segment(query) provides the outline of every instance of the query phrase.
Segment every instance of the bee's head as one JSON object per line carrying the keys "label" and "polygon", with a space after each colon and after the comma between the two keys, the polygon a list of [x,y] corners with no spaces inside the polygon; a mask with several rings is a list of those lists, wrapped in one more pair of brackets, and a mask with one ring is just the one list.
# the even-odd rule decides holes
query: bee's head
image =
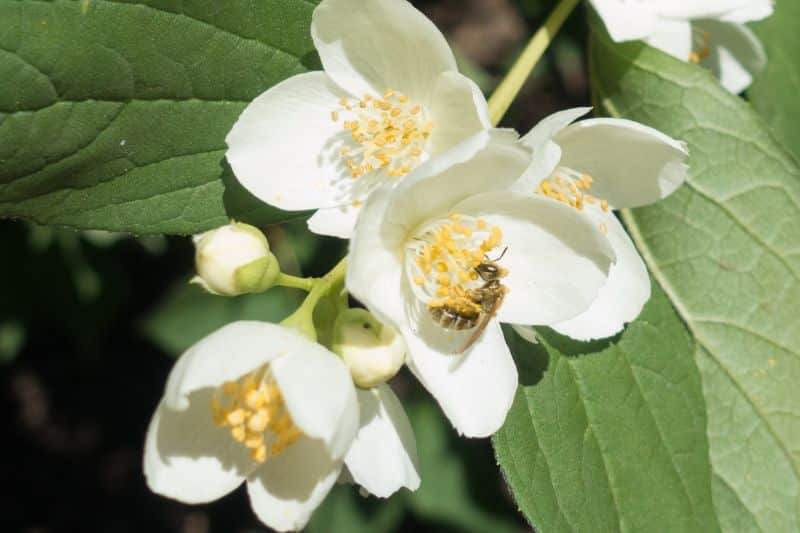
{"label": "bee's head", "polygon": [[506,275],[507,271],[503,268],[492,262],[481,262],[475,269],[479,277],[484,281],[493,281],[498,280]]}

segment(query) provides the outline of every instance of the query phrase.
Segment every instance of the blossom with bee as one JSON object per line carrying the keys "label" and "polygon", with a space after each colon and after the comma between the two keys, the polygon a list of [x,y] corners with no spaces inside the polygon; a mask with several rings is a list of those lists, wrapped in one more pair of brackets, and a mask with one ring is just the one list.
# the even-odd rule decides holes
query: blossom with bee
{"label": "blossom with bee", "polygon": [[238,180],[259,199],[284,210],[317,210],[307,223],[314,233],[349,238],[360,207],[373,189],[381,185],[397,183],[420,163],[490,125],[486,100],[475,83],[458,72],[454,55],[436,26],[406,0],[323,0],[313,11],[311,34],[325,71],[298,74],[267,90],[247,106],[227,137],[228,160]]}
{"label": "blossom with bee", "polygon": [[[687,148],[685,144],[651,128],[630,120],[601,118],[573,122],[592,108],[577,108],[553,114],[542,121],[521,140],[534,151],[533,162],[523,177],[513,188],[518,192],[548,197],[571,207],[582,214],[606,234],[615,251],[616,261],[612,267],[607,282],[592,305],[583,313],[569,320],[552,325],[554,330],[579,340],[586,340],[609,337],[621,331],[624,325],[637,317],[650,296],[650,282],[647,270],[631,239],[613,213],[613,209],[643,206],[667,197],[683,184],[687,177]],[[517,330],[527,338],[531,338],[530,331]]]}
{"label": "blossom with bee", "polygon": [[171,371],[164,395],[150,423],[145,444],[144,468],[147,484],[154,492],[187,503],[205,503],[221,498],[245,482],[254,512],[267,525],[279,531],[300,530],[346,468],[353,480],[375,495],[386,496],[404,486],[414,489],[419,485],[413,434],[398,400],[385,384],[374,389],[356,391],[347,367],[335,354],[285,326],[241,320],[230,324],[207,336],[184,353]]}
{"label": "blossom with bee", "polygon": [[773,13],[773,0],[643,0],[632,2],[624,0],[590,0],[604,22],[612,38],[618,42],[639,39],[681,60],[697,63],[710,69],[730,92],[739,93],[748,87],[753,81],[753,76],[762,70],[767,62],[761,41],[743,23],[764,19]]}
{"label": "blossom with bee", "polygon": [[[488,130],[479,133],[419,167],[395,188],[385,187],[376,190],[367,201],[352,238],[346,283],[348,290],[384,322],[393,325],[405,339],[408,366],[439,403],[458,432],[471,437],[489,436],[502,425],[517,388],[517,371],[500,327],[500,322],[553,325],[578,315],[589,307],[604,284],[615,254],[601,228],[574,209],[545,197],[507,191],[531,164],[531,154],[512,131]],[[485,324],[479,335],[473,339],[480,324]]]}

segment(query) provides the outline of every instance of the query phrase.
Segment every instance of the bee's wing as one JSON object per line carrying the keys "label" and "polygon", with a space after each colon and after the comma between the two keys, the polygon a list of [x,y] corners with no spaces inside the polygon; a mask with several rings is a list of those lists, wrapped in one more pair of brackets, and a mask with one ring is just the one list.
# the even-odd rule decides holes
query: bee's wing
{"label": "bee's wing", "polygon": [[484,313],[479,322],[475,330],[458,353],[463,354],[478,340],[492,318],[496,316],[497,312],[503,301],[507,290],[504,286],[502,286],[502,291],[492,307],[489,311]]}

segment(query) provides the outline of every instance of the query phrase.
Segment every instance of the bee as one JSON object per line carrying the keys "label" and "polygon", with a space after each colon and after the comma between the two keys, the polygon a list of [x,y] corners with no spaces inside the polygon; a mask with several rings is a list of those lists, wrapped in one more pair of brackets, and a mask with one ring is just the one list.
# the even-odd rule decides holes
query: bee
{"label": "bee", "polygon": [[457,291],[456,295],[430,305],[429,310],[435,322],[446,329],[463,330],[475,329],[461,349],[457,353],[462,354],[476,342],[500,307],[509,289],[501,284],[500,280],[507,275],[507,270],[496,263],[505,255],[506,249],[497,259],[492,260],[487,257],[473,269],[484,283],[481,287],[474,289]]}

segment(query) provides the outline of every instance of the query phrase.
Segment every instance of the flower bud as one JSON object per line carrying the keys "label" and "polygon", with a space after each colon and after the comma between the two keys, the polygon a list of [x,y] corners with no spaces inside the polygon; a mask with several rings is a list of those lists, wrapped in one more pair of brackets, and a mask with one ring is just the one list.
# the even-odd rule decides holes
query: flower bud
{"label": "flower bud", "polygon": [[195,260],[197,275],[192,281],[199,284],[211,293],[228,296],[264,291],[273,286],[281,272],[276,259],[270,251],[268,241],[261,231],[254,227],[243,223],[231,222],[230,224],[207,232],[194,237],[196,252]]}
{"label": "flower bud", "polygon": [[341,356],[351,373],[354,383],[360,388],[371,388],[389,380],[396,374],[405,362],[406,346],[402,337],[390,326],[381,323],[364,309],[349,309],[339,315],[334,326],[333,343],[333,351]]}

